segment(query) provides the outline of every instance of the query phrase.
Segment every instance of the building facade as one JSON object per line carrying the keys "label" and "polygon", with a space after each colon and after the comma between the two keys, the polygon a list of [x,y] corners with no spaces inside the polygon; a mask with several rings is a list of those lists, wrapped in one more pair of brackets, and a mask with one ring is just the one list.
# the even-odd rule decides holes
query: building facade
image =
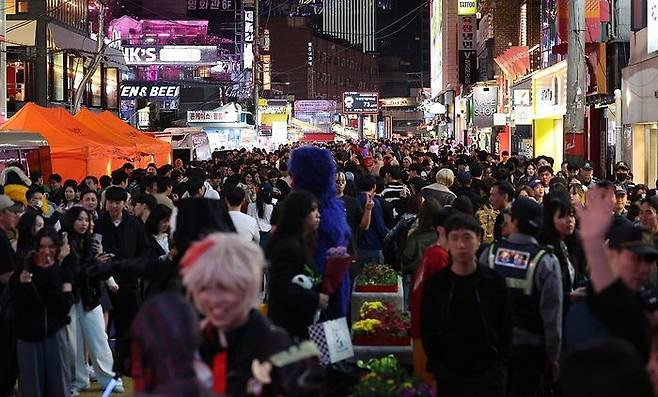
{"label": "building facade", "polygon": [[322,23],[322,33],[328,36],[332,36],[346,41],[353,45],[360,46],[363,52],[374,52],[377,48],[376,31],[377,23],[376,19],[377,11],[377,7],[376,0],[323,0]]}
{"label": "building facade", "polygon": [[[95,57],[97,50],[97,42],[93,39],[89,26],[89,12],[93,10],[86,0],[12,0],[7,3],[7,70],[8,108],[9,116],[18,110],[27,102],[34,102],[42,106],[56,106],[71,107],[91,60]],[[126,68],[120,51],[110,47],[105,47],[100,67],[85,86],[82,105],[92,108],[118,110],[118,91],[121,70]]]}
{"label": "building facade", "polygon": [[271,58],[270,62],[271,90],[263,92],[266,97],[288,97],[295,100],[304,99],[319,99],[342,100],[343,92],[362,91],[377,92],[377,63],[374,56],[366,54],[344,41],[315,33],[308,18],[300,17],[284,17],[280,18],[271,18],[269,24],[270,50]]}

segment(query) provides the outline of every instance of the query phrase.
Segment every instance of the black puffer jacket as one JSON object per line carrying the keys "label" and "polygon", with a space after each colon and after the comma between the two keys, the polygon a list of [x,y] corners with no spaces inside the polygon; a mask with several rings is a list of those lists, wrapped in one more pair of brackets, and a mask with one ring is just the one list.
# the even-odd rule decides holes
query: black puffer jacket
{"label": "black puffer jacket", "polygon": [[88,240],[81,238],[71,240],[71,254],[63,261],[62,266],[70,272],[73,283],[73,288],[72,295],[74,304],[82,300],[84,309],[88,311],[92,310],[100,304],[101,290],[101,282],[110,278],[112,268],[110,264],[105,264],[96,259],[96,252],[93,248]]}

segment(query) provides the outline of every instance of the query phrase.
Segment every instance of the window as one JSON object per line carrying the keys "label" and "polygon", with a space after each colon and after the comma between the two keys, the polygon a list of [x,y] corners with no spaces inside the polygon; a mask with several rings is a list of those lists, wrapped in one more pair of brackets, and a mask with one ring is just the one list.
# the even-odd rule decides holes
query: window
{"label": "window", "polygon": [[5,0],[3,6],[7,15],[13,15],[19,13],[25,13],[29,12],[29,6],[27,0]]}
{"label": "window", "polygon": [[106,107],[110,109],[118,109],[118,70],[115,68],[106,68],[105,71],[105,97]]}
{"label": "window", "polygon": [[102,107],[102,72],[100,67],[98,67],[92,77],[88,89],[89,87],[90,98],[89,105],[95,107]]}
{"label": "window", "polygon": [[65,97],[64,86],[64,53],[56,53],[50,55],[49,60],[50,80],[49,89],[51,101],[64,101]]}
{"label": "window", "polygon": [[69,101],[73,101],[75,97],[75,91],[80,85],[82,81],[84,74],[84,64],[82,58],[69,55],[68,62],[67,80],[68,84],[67,86],[69,91],[68,95]]}

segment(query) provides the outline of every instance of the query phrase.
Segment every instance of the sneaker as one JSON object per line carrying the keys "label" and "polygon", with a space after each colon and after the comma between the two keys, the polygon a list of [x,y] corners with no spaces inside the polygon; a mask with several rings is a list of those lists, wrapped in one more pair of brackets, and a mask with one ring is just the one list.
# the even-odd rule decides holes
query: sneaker
{"label": "sneaker", "polygon": [[121,379],[118,379],[118,381],[114,388],[112,392],[115,393],[119,394],[123,394],[125,391],[124,386]]}
{"label": "sneaker", "polygon": [[87,369],[88,369],[89,377],[91,382],[96,382],[97,380],[94,368],[92,367],[94,366],[88,366]]}

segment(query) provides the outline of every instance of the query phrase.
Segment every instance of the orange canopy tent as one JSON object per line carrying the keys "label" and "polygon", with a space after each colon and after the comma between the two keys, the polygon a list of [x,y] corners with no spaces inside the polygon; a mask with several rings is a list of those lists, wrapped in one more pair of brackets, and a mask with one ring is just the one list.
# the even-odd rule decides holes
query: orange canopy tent
{"label": "orange canopy tent", "polygon": [[171,144],[148,136],[120,119],[111,112],[105,111],[93,115],[103,123],[116,132],[130,138],[137,143],[141,151],[152,155],[152,158],[143,158],[138,167],[145,168],[149,162],[153,162],[160,166],[166,164],[171,164]]}
{"label": "orange canopy tent", "polygon": [[40,133],[48,142],[51,149],[51,156],[53,171],[60,174],[64,177],[80,181],[87,175],[101,176],[107,174],[111,171],[111,161],[118,155],[117,150],[93,139],[93,134],[84,126],[76,121],[63,109],[44,108],[32,103],[28,103],[13,116],[0,126],[4,133],[31,131]]}

